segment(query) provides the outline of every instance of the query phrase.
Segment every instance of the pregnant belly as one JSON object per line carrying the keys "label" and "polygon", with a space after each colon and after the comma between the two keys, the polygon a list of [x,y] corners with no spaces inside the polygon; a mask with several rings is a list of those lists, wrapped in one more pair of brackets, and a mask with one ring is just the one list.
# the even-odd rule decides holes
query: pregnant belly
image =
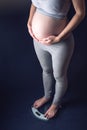
{"label": "pregnant belly", "polygon": [[64,19],[60,20],[55,18],[55,19],[51,17],[49,17],[39,13],[39,12],[36,11],[33,17],[32,22],[32,29],[33,33],[35,36],[36,37],[39,39],[45,38],[51,35],[55,35],[55,36],[59,34],[64,28],[66,24],[66,19]]}

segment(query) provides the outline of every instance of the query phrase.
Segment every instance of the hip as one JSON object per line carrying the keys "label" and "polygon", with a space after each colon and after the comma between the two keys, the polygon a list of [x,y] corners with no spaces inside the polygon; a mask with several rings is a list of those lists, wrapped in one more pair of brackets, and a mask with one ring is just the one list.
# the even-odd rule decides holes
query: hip
{"label": "hip", "polygon": [[33,39],[34,43],[34,45],[39,47],[39,48],[44,50],[45,51],[56,53],[60,50],[62,51],[66,50],[67,51],[74,50],[75,42],[73,33],[71,33],[66,39],[59,41],[61,42],[50,44],[52,45],[48,45],[37,42]]}

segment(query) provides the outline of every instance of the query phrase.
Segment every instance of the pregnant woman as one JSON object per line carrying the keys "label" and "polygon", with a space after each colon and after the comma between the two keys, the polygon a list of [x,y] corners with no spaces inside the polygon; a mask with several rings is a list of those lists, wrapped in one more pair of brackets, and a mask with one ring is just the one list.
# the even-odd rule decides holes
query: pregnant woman
{"label": "pregnant woman", "polygon": [[[44,90],[44,95],[39,99],[35,101],[33,105],[35,108],[39,108],[40,107],[51,99],[53,94],[52,91],[53,81],[55,78],[55,92],[54,94],[52,103],[48,110],[46,111],[45,115],[48,119],[53,118],[58,111],[60,107],[62,97],[63,97],[67,89],[68,84],[67,75],[67,71],[74,49],[74,38],[72,32],[79,24],[83,19],[85,15],[85,1],[83,0],[32,0],[31,9],[30,8],[30,13],[27,25],[30,34],[33,39],[35,51],[39,61],[42,68],[42,75]],[[70,8],[71,3],[72,3],[75,10],[75,14],[74,15],[71,19],[72,20],[68,21],[67,16],[68,12]]]}

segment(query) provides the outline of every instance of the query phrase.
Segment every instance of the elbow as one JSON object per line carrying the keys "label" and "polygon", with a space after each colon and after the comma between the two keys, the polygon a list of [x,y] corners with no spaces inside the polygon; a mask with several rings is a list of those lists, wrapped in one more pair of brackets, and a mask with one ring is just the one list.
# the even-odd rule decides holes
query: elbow
{"label": "elbow", "polygon": [[84,19],[86,14],[85,15],[85,10],[84,12],[76,13],[81,20],[83,20]]}
{"label": "elbow", "polygon": [[85,12],[81,14],[82,21],[84,19],[86,14],[85,13]]}

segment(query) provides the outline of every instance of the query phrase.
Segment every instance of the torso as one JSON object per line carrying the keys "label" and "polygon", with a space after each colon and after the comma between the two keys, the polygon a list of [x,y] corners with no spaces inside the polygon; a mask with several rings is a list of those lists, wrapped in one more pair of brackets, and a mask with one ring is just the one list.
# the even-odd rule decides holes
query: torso
{"label": "torso", "polygon": [[59,19],[50,17],[42,14],[36,11],[33,17],[32,22],[32,30],[34,34],[38,39],[41,38],[45,38],[51,35],[57,35],[61,33],[61,32],[65,27],[67,23],[67,19],[66,18],[64,19]]}

